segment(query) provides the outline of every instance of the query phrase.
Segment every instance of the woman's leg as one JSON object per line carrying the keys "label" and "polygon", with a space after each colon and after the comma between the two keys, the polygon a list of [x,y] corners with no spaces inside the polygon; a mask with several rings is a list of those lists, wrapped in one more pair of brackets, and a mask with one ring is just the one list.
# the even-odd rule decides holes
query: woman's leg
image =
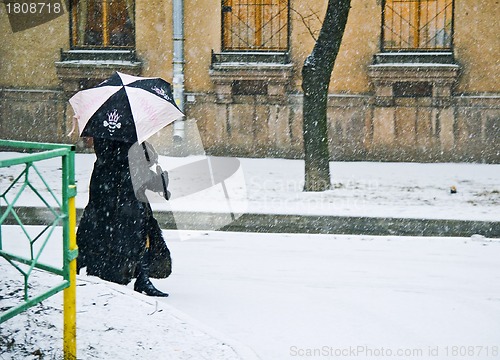
{"label": "woman's leg", "polygon": [[138,265],[137,277],[136,281],[134,285],[134,290],[138,292],[143,293],[150,296],[167,297],[168,294],[156,289],[152,283],[149,278],[149,274],[151,261],[151,257],[149,240],[149,236],[147,236],[146,241],[146,248],[143,256],[141,260]]}

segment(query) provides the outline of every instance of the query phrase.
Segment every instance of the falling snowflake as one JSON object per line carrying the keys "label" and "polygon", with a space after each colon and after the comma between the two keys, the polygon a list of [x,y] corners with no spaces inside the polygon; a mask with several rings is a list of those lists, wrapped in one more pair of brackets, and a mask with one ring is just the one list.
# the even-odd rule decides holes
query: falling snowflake
{"label": "falling snowflake", "polygon": [[107,117],[107,120],[104,120],[103,125],[108,128],[108,130],[112,135],[116,129],[120,129],[121,127],[121,122],[118,121],[121,117],[116,109],[112,109],[114,110],[112,112],[108,112],[106,113]]}

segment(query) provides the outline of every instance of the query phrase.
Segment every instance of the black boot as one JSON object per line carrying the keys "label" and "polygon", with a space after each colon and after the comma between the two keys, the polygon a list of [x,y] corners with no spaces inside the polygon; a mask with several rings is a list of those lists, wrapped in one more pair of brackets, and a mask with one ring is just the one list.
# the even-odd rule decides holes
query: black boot
{"label": "black boot", "polygon": [[149,296],[166,297],[168,296],[168,294],[160,291],[161,290],[156,289],[152,283],[149,279],[150,255],[149,250],[147,248],[141,261],[138,265],[139,266],[137,274],[137,278],[134,286],[134,290],[141,293],[145,292],[144,293]]}

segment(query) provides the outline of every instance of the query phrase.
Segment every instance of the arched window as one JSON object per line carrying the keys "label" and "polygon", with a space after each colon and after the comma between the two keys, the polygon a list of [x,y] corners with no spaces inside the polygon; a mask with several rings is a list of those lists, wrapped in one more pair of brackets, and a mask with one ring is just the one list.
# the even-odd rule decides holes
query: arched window
{"label": "arched window", "polygon": [[73,48],[85,47],[94,48],[108,48],[123,47],[127,48],[134,47],[135,41],[135,29],[134,0],[71,0],[71,34],[72,39],[71,43]]}
{"label": "arched window", "polygon": [[451,50],[452,46],[453,22],[453,0],[384,0],[383,10],[382,45],[382,51],[407,50],[425,51],[428,50]]}
{"label": "arched window", "polygon": [[244,50],[263,51],[284,51],[288,50],[288,40],[289,24],[288,20],[289,12],[289,0],[222,0],[222,49],[225,51],[240,51]]}

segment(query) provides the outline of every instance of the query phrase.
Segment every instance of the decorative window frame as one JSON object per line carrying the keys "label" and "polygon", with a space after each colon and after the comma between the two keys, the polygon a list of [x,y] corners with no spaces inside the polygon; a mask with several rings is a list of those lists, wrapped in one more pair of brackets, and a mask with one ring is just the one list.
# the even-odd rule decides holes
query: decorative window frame
{"label": "decorative window frame", "polygon": [[[376,99],[376,105],[383,106],[393,106],[396,98],[405,97],[417,98],[421,97],[440,98],[450,98],[453,94],[453,90],[460,73],[460,65],[455,61],[453,50],[453,37],[455,1],[451,2],[452,10],[450,48],[437,50],[417,49],[385,50],[384,45],[384,16],[385,0],[381,0],[382,13],[380,47],[380,52],[374,55],[372,64],[368,66],[368,74],[374,87]],[[436,103],[447,104],[451,101],[438,101]]]}
{"label": "decorative window frame", "polygon": [[[397,52],[401,51],[418,52],[423,52],[427,51],[434,52],[441,51],[448,52],[453,49],[455,0],[386,0],[382,0],[381,35],[380,52]],[[387,47],[386,42],[389,38],[389,35],[386,40],[386,34],[391,34],[390,38],[395,40],[396,44],[392,47]],[[388,1],[394,4],[403,4],[398,9],[386,6]],[[390,19],[392,24],[391,31],[385,31],[391,27],[386,25]],[[438,7],[441,1],[443,2],[444,8]],[[427,4],[423,13],[421,5]],[[408,17],[407,19],[402,16],[403,11]],[[391,17],[386,19],[389,15],[387,10],[390,10]],[[421,21],[426,21],[422,26]],[[441,46],[437,42],[442,42]]]}
{"label": "decorative window frame", "polygon": [[[61,49],[60,60],[55,63],[57,74],[67,98],[71,97],[75,93],[81,89],[90,87],[95,85],[112,75],[115,71],[119,71],[138,76],[142,73],[142,63],[138,60],[135,50],[135,29],[133,32],[133,38],[132,45],[128,46],[105,46],[79,45],[75,44],[77,33],[77,17],[75,5],[78,0],[71,0],[69,11],[70,15],[69,24],[69,38],[70,48],[67,52]],[[129,0],[133,9],[132,14],[129,14],[135,24],[135,0]]]}
{"label": "decorative window frame", "polygon": [[81,89],[90,87],[95,85],[111,76],[116,71],[124,72],[131,75],[140,76],[142,69],[142,64],[137,58],[134,50],[75,50],[63,51],[61,48],[61,60],[55,63],[57,74],[67,98],[71,97],[75,93]]}
{"label": "decorative window frame", "polygon": [[232,103],[237,95],[260,96],[265,102],[284,102],[293,74],[293,66],[290,59],[288,50],[290,46],[290,0],[287,1],[286,26],[286,47],[270,48],[259,49],[258,46],[244,48],[227,46],[224,32],[225,26],[224,20],[227,16],[228,7],[232,4],[232,0],[221,0],[221,17],[222,21],[221,34],[221,53],[216,53],[212,50],[211,62],[209,74],[215,87],[217,103]]}
{"label": "decorative window frame", "polygon": [[215,86],[217,103],[230,103],[234,101],[233,96],[240,95],[261,95],[265,97],[267,101],[275,101],[280,102],[284,101],[292,78],[293,68],[287,53],[242,53],[230,52],[232,53],[212,54],[212,61],[209,73],[211,79]]}
{"label": "decorative window frame", "polygon": [[[76,29],[76,10],[75,5],[78,0],[71,0],[69,11],[70,15],[69,22],[69,36],[70,50],[64,52],[61,48],[60,60],[55,63],[57,74],[67,98],[71,97],[75,93],[81,89],[90,87],[95,85],[112,75],[115,71],[119,71],[134,75],[140,75],[142,71],[142,64],[137,58],[135,50],[135,31],[133,31],[134,37],[132,46],[99,46],[75,45]],[[129,0],[133,9],[133,14],[130,15],[135,23],[135,0]]]}
{"label": "decorative window frame", "polygon": [[[288,51],[290,44],[290,0],[245,0],[221,0],[221,47],[223,52],[229,51],[240,52],[244,51],[257,52],[261,51],[272,52],[284,52]],[[286,5],[282,3],[286,1]]]}
{"label": "decorative window frame", "polygon": [[[111,25],[116,19],[120,18],[117,13],[111,13],[111,7],[113,2],[108,0],[102,1],[95,1],[101,3],[100,11],[102,12],[101,32],[96,32],[96,36],[100,34],[100,44],[88,44],[85,40],[78,44],[81,37],[87,37],[87,32],[83,29],[79,32],[80,21],[83,21],[90,16],[87,12],[88,0],[82,0],[82,4],[86,4],[82,10],[82,14],[83,19],[80,18],[78,13],[79,9],[79,0],[69,0],[70,26],[70,49],[135,49],[135,26],[135,0],[125,0],[124,8],[121,13],[125,12],[125,16],[124,21],[121,25],[121,31],[114,33]],[[121,45],[115,43],[119,41],[129,43]]]}

